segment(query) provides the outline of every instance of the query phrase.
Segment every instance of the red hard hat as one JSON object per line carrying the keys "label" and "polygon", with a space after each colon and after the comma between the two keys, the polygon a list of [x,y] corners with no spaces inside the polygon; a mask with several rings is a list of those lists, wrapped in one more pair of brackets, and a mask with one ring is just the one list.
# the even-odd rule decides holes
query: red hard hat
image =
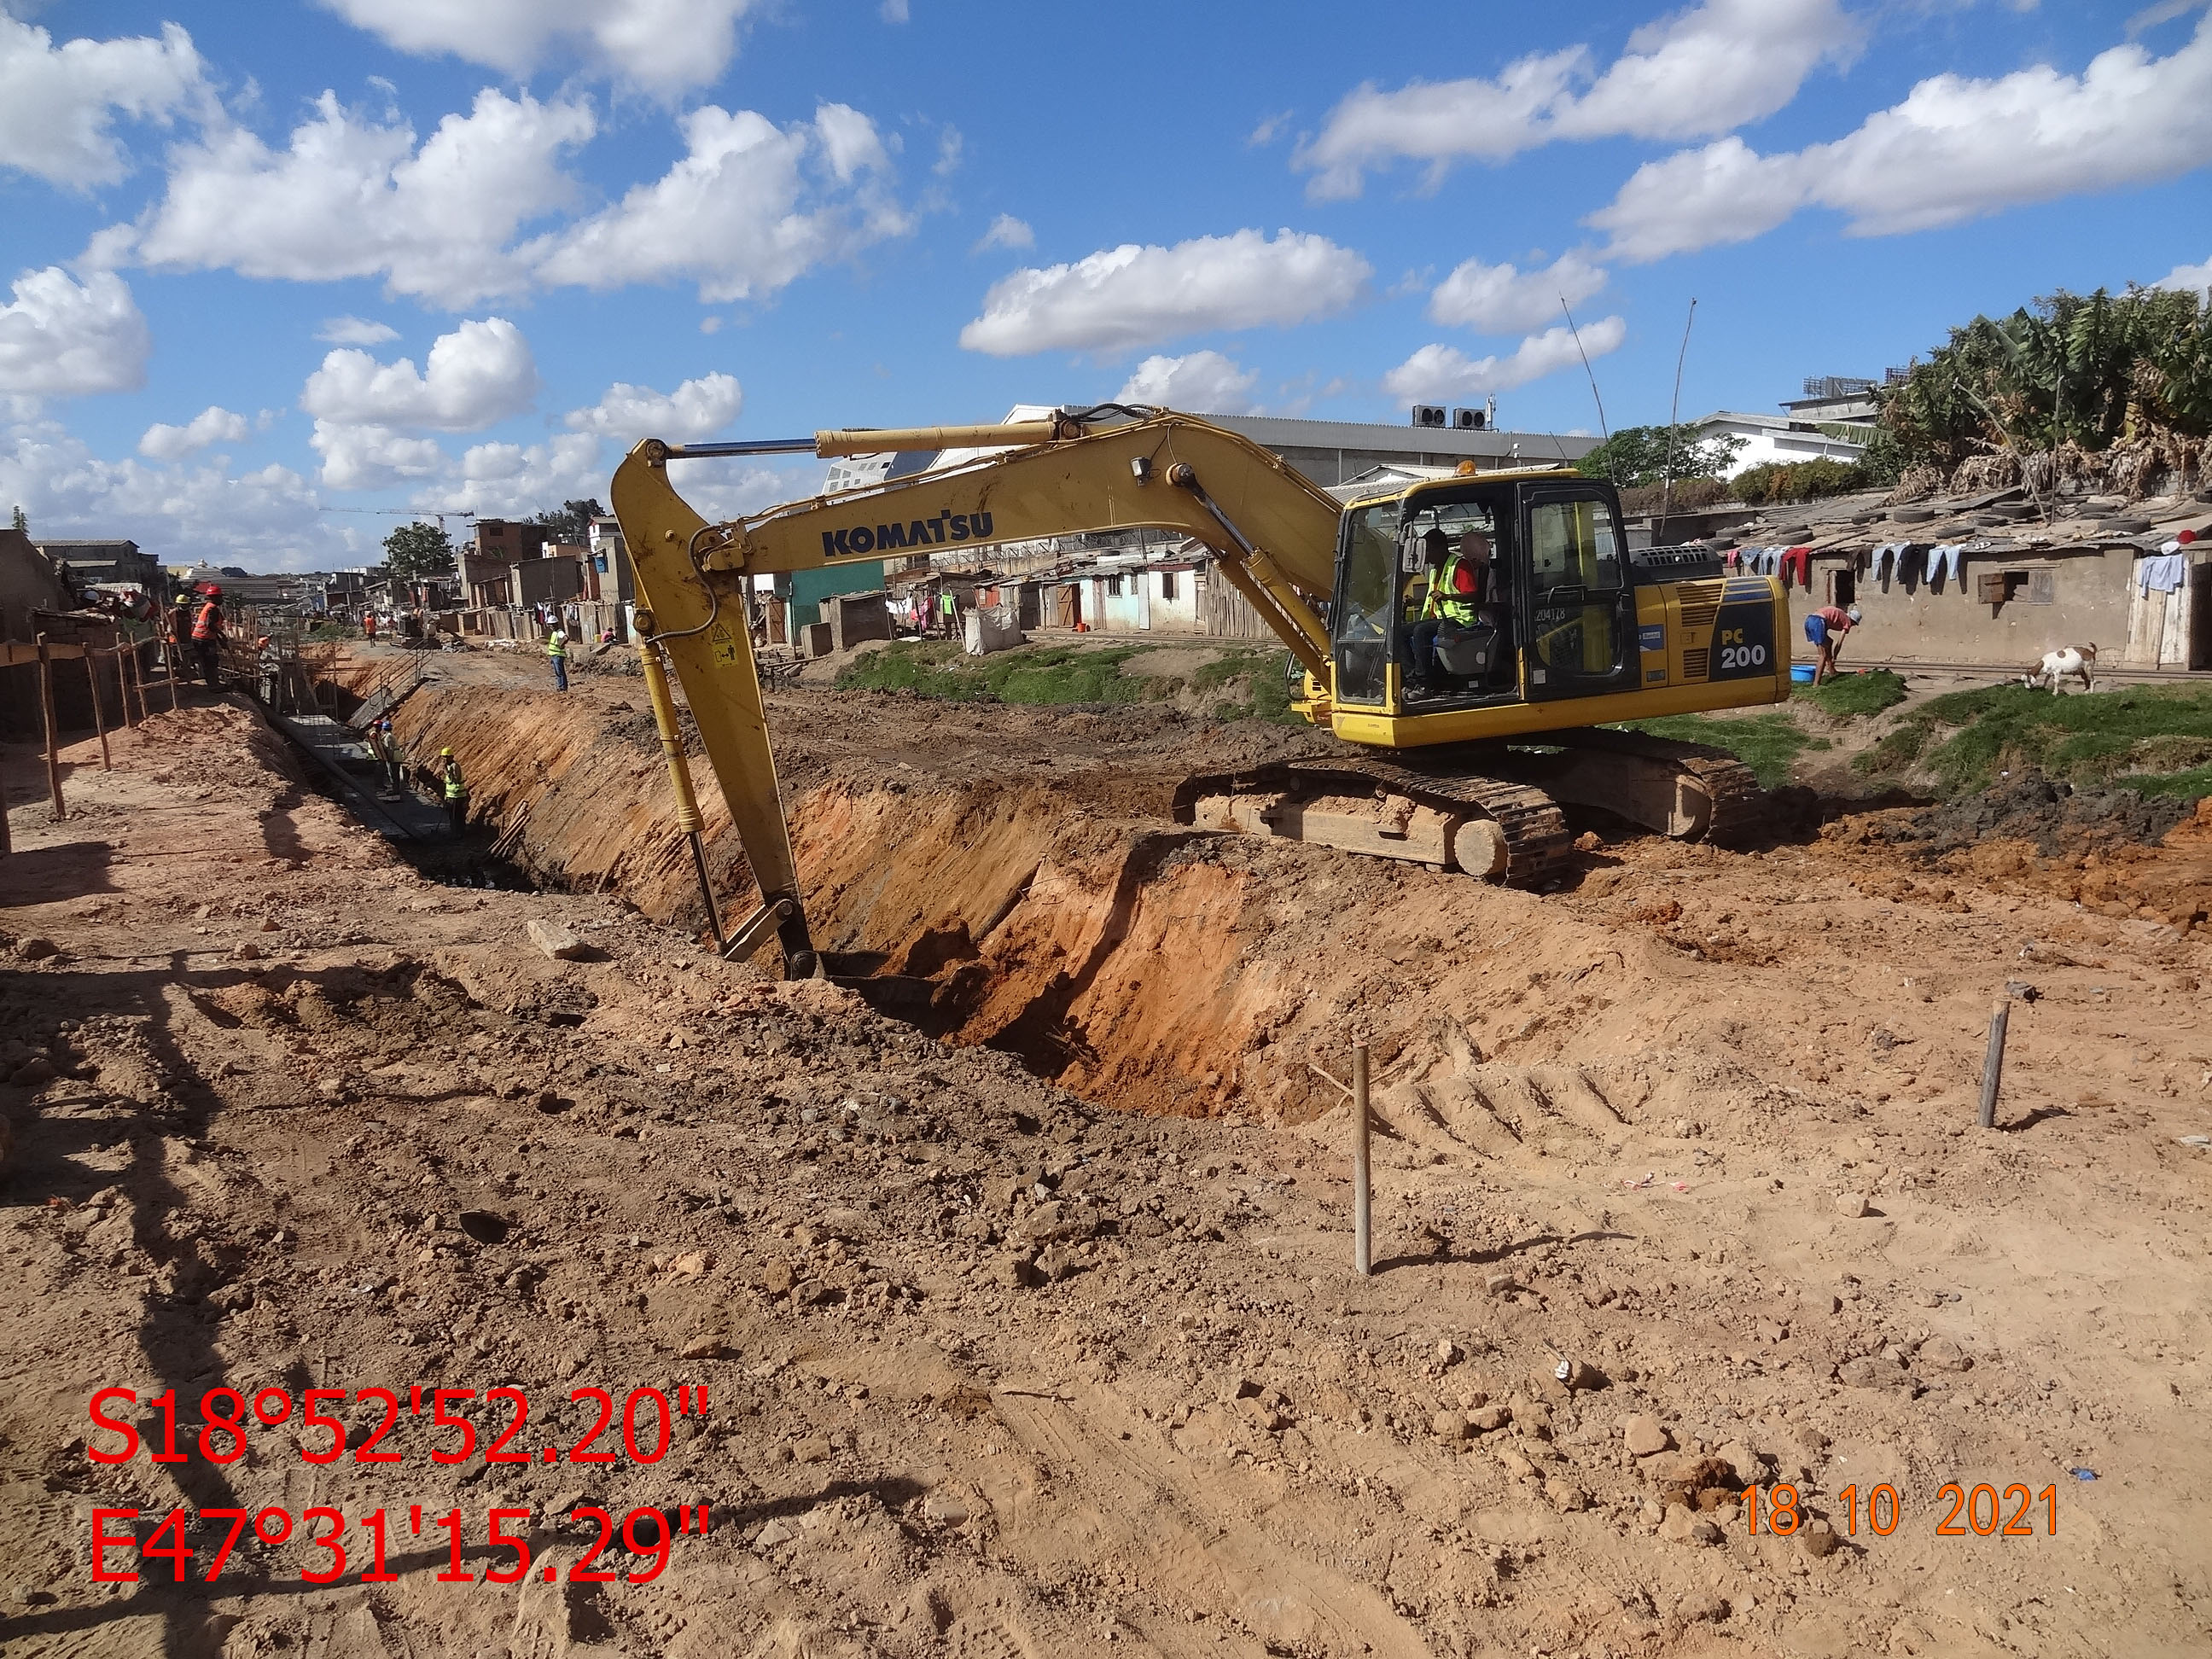
{"label": "red hard hat", "polygon": [[2197,532],[2191,529],[2182,529],[2175,538],[2185,545],[2191,544],[2197,538]]}

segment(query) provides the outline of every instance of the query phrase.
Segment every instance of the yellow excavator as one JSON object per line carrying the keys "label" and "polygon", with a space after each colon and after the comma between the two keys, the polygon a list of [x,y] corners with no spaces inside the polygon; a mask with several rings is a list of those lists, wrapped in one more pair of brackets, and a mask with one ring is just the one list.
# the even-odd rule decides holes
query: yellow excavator
{"label": "yellow excavator", "polygon": [[[682,814],[706,888],[698,824],[660,655],[672,662],[759,887],[760,907],[726,938],[708,917],[727,955],[744,956],[776,934],[789,973],[812,974],[817,963],[780,797],[753,653],[747,597],[755,576],[1092,532],[1158,530],[1194,539],[1290,650],[1304,676],[1298,712],[1341,740],[1338,752],[1182,783],[1174,815],[1192,825],[1314,842],[1542,890],[1563,875],[1571,846],[1562,805],[1591,805],[1668,836],[1728,840],[1758,823],[1764,799],[1749,770],[1724,751],[1601,727],[1625,720],[1782,702],[1790,690],[1787,595],[1774,577],[1729,574],[1702,549],[1630,550],[1613,487],[1559,466],[1484,471],[1385,487],[1344,503],[1248,439],[1187,414],[1115,404],[994,425],[817,432],[812,438],[714,444],[638,443],[616,471],[611,494],[636,574],[640,647]],[[790,452],[826,458],[951,451],[974,458],[711,524],[679,496],[667,474],[672,460]]]}

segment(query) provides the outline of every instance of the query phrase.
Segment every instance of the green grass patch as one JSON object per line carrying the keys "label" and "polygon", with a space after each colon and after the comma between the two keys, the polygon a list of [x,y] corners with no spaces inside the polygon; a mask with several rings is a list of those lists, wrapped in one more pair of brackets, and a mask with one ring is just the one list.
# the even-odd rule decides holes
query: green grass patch
{"label": "green grass patch", "polygon": [[1210,708],[1214,718],[1291,720],[1285,653],[1237,649],[1183,677],[1122,673],[1122,665],[1161,644],[1098,647],[1047,646],[1024,647],[978,658],[967,657],[954,641],[893,641],[846,666],[835,683],[840,689],[903,690],[949,700],[1042,705],[1132,703],[1172,699],[1187,689],[1221,694]]}
{"label": "green grass patch", "polygon": [[2059,696],[2014,684],[1947,694],[1917,709],[1856,763],[1875,777],[1919,769],[1932,775],[1944,793],[1966,793],[1990,787],[2002,772],[2035,769],[2078,787],[2121,786],[2193,800],[2208,793],[2206,773],[2212,770],[2212,690],[2193,686],[2128,687],[2107,693]]}
{"label": "green grass patch", "polygon": [[955,641],[895,641],[860,659],[841,672],[836,684],[839,688],[909,691],[952,701],[991,701],[1023,704],[1130,703],[1160,695],[1160,687],[1141,677],[1121,675],[1121,665],[1150,647],[1139,646],[1084,648],[1061,645],[1013,650],[977,658],[967,657]]}
{"label": "green grass patch", "polygon": [[2116,785],[2145,794],[2172,796],[2185,801],[2195,801],[2212,794],[2212,764],[2171,775],[2123,774],[2113,780]]}
{"label": "green grass patch", "polygon": [[1812,741],[1786,710],[1735,718],[1719,719],[1700,714],[1684,714],[1626,723],[1623,728],[1669,739],[1705,744],[1733,754],[1753,771],[1762,787],[1771,790],[1789,783],[1793,763]]}
{"label": "green grass patch", "polygon": [[1818,686],[1799,686],[1793,692],[1793,699],[1809,702],[1835,718],[1869,717],[1883,713],[1905,701],[1907,694],[1903,678],[1893,672],[1885,670],[1842,675]]}
{"label": "green grass patch", "polygon": [[1189,684],[1200,690],[1215,689],[1272,667],[1279,675],[1288,653],[1279,651],[1232,649],[1194,671],[1189,677]]}

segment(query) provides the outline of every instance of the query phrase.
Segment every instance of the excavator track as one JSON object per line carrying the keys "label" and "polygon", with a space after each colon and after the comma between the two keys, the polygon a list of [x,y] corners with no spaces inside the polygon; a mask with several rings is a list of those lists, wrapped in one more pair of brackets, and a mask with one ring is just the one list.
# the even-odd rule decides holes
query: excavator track
{"label": "excavator track", "polygon": [[[1179,823],[1200,822],[1203,805],[1228,799],[1289,800],[1360,794],[1399,803],[1395,835],[1405,836],[1407,815],[1420,808],[1452,820],[1486,820],[1504,839],[1504,884],[1537,891],[1553,887],[1567,875],[1572,847],[1561,803],[1602,807],[1662,835],[1732,845],[1754,835],[1765,821],[1765,796],[1750,769],[1725,750],[1631,732],[1580,728],[1531,736],[1523,746],[1480,743],[1386,754],[1367,751],[1278,763],[1242,773],[1196,775],[1184,780],[1176,793],[1174,812]],[[1390,857],[1440,863],[1448,840],[1431,843],[1439,856],[1424,856],[1414,836],[1389,847],[1389,831],[1342,833],[1343,815],[1333,816],[1338,832],[1304,833],[1281,826],[1273,807],[1250,814],[1274,834]]]}
{"label": "excavator track", "polygon": [[1386,793],[1442,813],[1487,820],[1504,836],[1505,848],[1504,885],[1540,890],[1555,885],[1567,872],[1572,847],[1565,821],[1556,801],[1541,788],[1471,771],[1458,758],[1464,752],[1456,746],[1448,753],[1420,754],[1399,760],[1366,752],[1279,763],[1243,773],[1196,775],[1184,780],[1176,793],[1174,812],[1178,822],[1194,822],[1199,802],[1211,796],[1310,793],[1339,790]]}
{"label": "excavator track", "polygon": [[1485,769],[1542,789],[1563,804],[1601,810],[1671,838],[1736,845],[1755,835],[1766,822],[1766,797],[1753,773],[1730,753],[1709,746],[1607,728],[1577,728],[1528,736],[1492,760]]}
{"label": "excavator track", "polygon": [[1759,833],[1768,823],[1768,797],[1752,770],[1731,753],[1711,746],[1607,728],[1578,728],[1534,738],[1536,743],[1554,743],[1569,750],[1590,751],[1667,763],[1710,803],[1710,814],[1696,837],[1723,846],[1739,845]]}

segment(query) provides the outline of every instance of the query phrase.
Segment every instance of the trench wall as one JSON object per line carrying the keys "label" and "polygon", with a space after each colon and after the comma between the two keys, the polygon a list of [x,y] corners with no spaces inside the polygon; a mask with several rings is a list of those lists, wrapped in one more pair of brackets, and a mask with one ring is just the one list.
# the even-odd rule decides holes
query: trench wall
{"label": "trench wall", "polygon": [[[1075,1093],[1123,1109],[1195,1116],[1238,1112],[1273,1121],[1309,1121],[1340,1103],[1316,1061],[1338,1068],[1352,1033],[1368,1034],[1376,1061],[1377,1104],[1400,1156],[1419,1158],[1423,1144],[1534,1151],[1557,1134],[1585,1145],[1699,1080],[1585,1057],[1644,1047],[1639,1004],[1661,993],[1667,951],[1626,960],[1614,937],[1533,896],[1376,860],[1091,811],[1047,782],[910,780],[835,777],[786,800],[817,943],[861,993],[949,1042],[1000,1047]],[[407,699],[394,724],[418,763],[450,744],[470,781],[477,811],[501,830],[503,854],[553,885],[613,891],[653,919],[704,930],[703,915],[648,712],[502,687],[432,686]],[[695,755],[710,864],[726,914],[743,914],[754,892],[710,769]]]}

